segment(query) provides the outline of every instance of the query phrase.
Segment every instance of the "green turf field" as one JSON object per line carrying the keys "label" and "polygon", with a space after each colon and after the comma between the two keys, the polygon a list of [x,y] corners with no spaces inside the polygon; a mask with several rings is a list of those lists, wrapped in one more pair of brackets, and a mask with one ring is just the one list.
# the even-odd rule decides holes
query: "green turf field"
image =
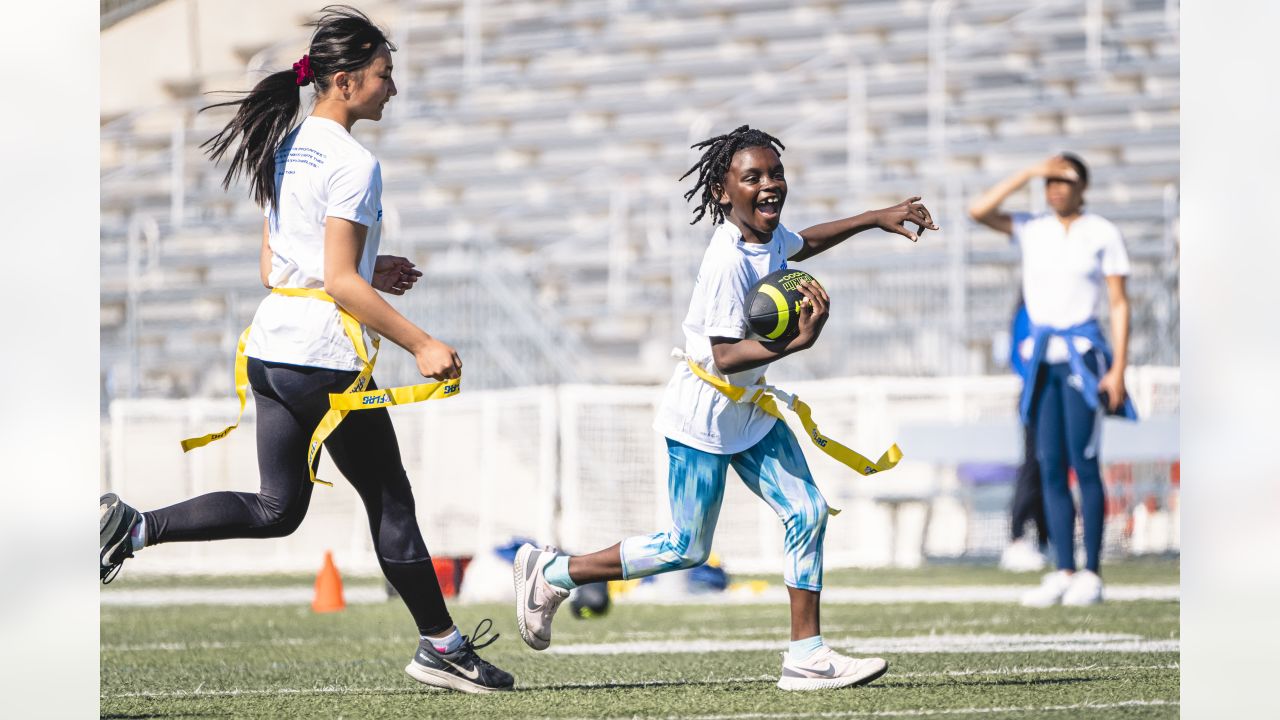
{"label": "green turf field", "polygon": [[[314,615],[306,607],[161,606],[152,608],[104,606],[101,612],[101,709],[104,717],[321,717],[325,718],[462,717],[932,717],[1177,718],[1179,605],[1170,601],[1115,602],[1088,609],[1029,610],[1010,604],[931,603],[824,606],[824,637],[840,651],[870,648],[890,661],[890,673],[868,687],[806,694],[784,693],[774,687],[787,634],[785,605],[619,605],[605,618],[581,622],[566,615],[558,619],[552,652],[536,653],[522,646],[511,606],[456,606],[453,615],[465,632],[488,616],[503,637],[481,654],[516,675],[520,692],[470,697],[423,688],[402,672],[417,642],[406,610],[394,603],[354,605],[335,615]],[[827,586],[1033,584],[1037,577],[962,566],[940,566],[918,571],[840,571],[827,574]],[[1177,584],[1176,560],[1115,564],[1107,569],[1110,584]],[[127,574],[104,591],[104,595],[140,587],[249,585],[246,579],[131,579]],[[254,580],[257,586],[296,585],[306,577]]]}

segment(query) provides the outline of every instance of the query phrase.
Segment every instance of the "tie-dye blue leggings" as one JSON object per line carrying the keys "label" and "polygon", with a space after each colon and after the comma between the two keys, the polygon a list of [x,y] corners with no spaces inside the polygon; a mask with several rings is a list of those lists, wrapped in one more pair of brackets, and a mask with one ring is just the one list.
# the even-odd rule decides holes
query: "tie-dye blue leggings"
{"label": "tie-dye blue leggings", "polygon": [[758,444],[735,455],[720,455],[698,450],[669,439],[669,493],[674,527],[651,535],[630,537],[621,542],[621,555],[624,577],[630,579],[701,565],[708,557],[724,493],[728,469],[731,464],[750,490],[771,506],[784,524],[786,560],[784,578],[787,586],[819,592],[822,584],[822,548],[829,506],[815,484],[795,436],[781,420]]}

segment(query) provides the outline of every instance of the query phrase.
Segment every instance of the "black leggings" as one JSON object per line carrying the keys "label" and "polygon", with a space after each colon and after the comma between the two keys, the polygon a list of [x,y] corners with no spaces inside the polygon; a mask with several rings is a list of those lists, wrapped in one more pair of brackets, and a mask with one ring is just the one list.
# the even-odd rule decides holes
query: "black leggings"
{"label": "black leggings", "polygon": [[[328,393],[344,391],[356,377],[356,372],[270,363],[249,357],[248,374],[257,410],[257,451],[261,486],[258,494],[226,491],[205,494],[162,509],[145,513],[148,545],[169,542],[284,537],[296,530],[306,514],[313,489],[305,459],[311,434],[329,407]],[[375,551],[382,570],[410,610],[421,633],[435,635],[453,626],[415,515],[415,504],[387,409],[350,412],[324,444],[332,460],[362,498],[369,520]]]}

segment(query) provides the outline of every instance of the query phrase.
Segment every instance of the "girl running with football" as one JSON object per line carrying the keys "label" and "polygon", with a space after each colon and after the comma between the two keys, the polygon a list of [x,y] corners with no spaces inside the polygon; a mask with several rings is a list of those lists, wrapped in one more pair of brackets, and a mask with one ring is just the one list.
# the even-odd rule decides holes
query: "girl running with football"
{"label": "girl running with football", "polygon": [[[819,625],[823,540],[829,508],[812,477],[800,447],[788,426],[752,403],[735,403],[681,362],[669,382],[654,427],[665,436],[669,455],[669,490],[673,527],[658,533],[628,538],[599,552],[572,557],[548,548],[520,547],[513,567],[518,623],[524,641],[536,651],[550,646],[552,620],[558,607],[576,585],[609,580],[638,578],[700,565],[708,558],[730,465],[751,490],[772,507],[785,527],[785,577],[791,608],[791,644],[784,656],[779,688],[797,690],[841,687],[868,683],[888,670],[883,658],[847,658],[824,644]],[[792,232],[779,222],[788,191],[780,154],[783,144],[768,134],[746,126],[693,145],[704,153],[684,177],[696,173],[698,180],[685,199],[701,193],[693,219],[694,224],[709,213],[716,228],[704,256],[683,325],[686,356],[716,377],[741,387],[758,382],[771,362],[814,346],[828,317],[830,297],[818,283],[799,285],[805,299],[795,337],[771,342],[749,338],[744,302],[748,289],[763,276],[832,248],[857,233],[876,227],[917,240],[905,223],[936,230],[929,212],[916,196],[894,206]]]}
{"label": "girl running with football", "polygon": [[[382,216],[380,167],[378,159],[349,134],[359,120],[378,121],[397,89],[392,77],[392,42],[364,14],[347,6],[328,6],[317,18],[307,54],[292,69],[268,75],[241,99],[225,104],[238,108],[235,117],[206,144],[213,160],[231,156],[225,187],[242,173],[250,179],[254,199],[266,212],[259,265],[263,284],[272,291],[259,306],[242,350],[257,412],[256,434],[261,486],[257,493],[214,492],[141,514],[110,492],[100,500],[100,561],[102,582],[109,582],[126,559],[152,544],[230,539],[289,536],[303,520],[312,494],[314,465],[308,462],[312,433],[330,411],[330,395],[355,387],[371,348],[355,348],[370,328],[413,354],[423,377],[457,379],[463,366],[456,351],[402,316],[375,291],[399,295],[413,288],[421,273],[405,258],[378,254]],[[481,659],[475,652],[497,638],[478,643],[490,623],[483,621],[472,638],[460,634],[450,616],[416,519],[414,499],[388,412],[380,408],[350,413],[323,442],[337,467],[356,489],[366,509],[379,565],[414,617],[421,641],[405,671],[424,684],[469,692],[511,689],[513,676]],[[301,87],[312,84],[317,88],[314,109],[298,126],[292,127],[301,103]],[[361,332],[350,333],[338,308],[358,320]]]}

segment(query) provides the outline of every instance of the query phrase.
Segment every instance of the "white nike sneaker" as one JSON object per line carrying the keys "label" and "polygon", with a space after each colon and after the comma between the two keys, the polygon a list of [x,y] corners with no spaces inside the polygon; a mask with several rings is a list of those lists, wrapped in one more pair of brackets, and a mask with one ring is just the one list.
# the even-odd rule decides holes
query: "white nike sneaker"
{"label": "white nike sneaker", "polygon": [[1010,543],[1003,551],[999,565],[1000,569],[1011,572],[1037,572],[1043,570],[1045,563],[1045,558],[1035,543],[1026,537]]}
{"label": "white nike sneaker", "polygon": [[1072,573],[1060,570],[1045,575],[1040,586],[1027,592],[1022,596],[1021,605],[1029,607],[1048,607],[1060,604],[1072,581]]}
{"label": "white nike sneaker", "polygon": [[1067,606],[1089,606],[1098,604],[1102,602],[1102,594],[1103,584],[1101,578],[1094,572],[1087,570],[1082,570],[1077,572],[1072,576],[1070,585],[1062,596],[1062,605]]}
{"label": "white nike sneaker", "polygon": [[556,556],[555,549],[548,547],[540,550],[526,543],[518,549],[513,566],[517,623],[522,637],[528,646],[536,650],[543,650],[549,647],[551,639],[551,625],[555,612],[563,601],[570,596],[570,591],[552,585],[544,576],[543,570]]}
{"label": "white nike sneaker", "polygon": [[825,645],[803,660],[792,660],[789,652],[782,653],[783,661],[781,676],[777,685],[782,690],[795,691],[829,689],[868,684],[887,672],[888,663],[880,658],[854,658],[841,655]]}

